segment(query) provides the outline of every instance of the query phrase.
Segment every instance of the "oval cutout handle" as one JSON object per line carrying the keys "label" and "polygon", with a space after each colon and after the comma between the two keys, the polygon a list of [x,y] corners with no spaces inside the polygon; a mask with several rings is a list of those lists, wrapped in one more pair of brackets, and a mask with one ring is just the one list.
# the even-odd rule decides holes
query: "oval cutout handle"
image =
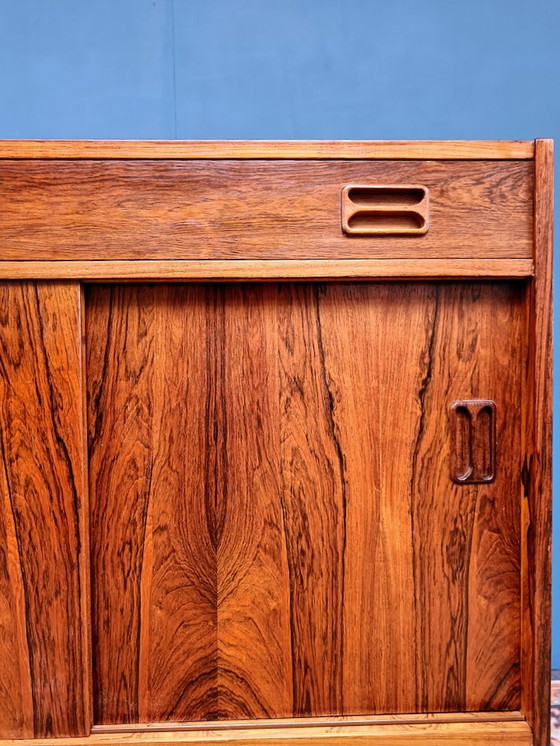
{"label": "oval cutout handle", "polygon": [[451,421],[451,441],[450,445],[451,467],[451,477],[454,482],[461,484],[471,484],[488,483],[494,481],[496,472],[496,404],[491,400],[465,400],[453,402],[450,409]]}
{"label": "oval cutout handle", "polygon": [[427,187],[416,185],[349,185],[342,189],[342,228],[345,233],[352,235],[391,235],[395,234],[406,235],[423,235],[429,230],[429,191]]}

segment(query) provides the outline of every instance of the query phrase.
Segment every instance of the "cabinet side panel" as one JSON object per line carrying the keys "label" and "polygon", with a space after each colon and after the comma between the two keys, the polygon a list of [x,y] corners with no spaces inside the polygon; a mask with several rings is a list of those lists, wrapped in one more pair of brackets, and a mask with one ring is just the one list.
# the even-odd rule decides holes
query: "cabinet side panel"
{"label": "cabinet side panel", "polygon": [[533,729],[535,746],[547,746],[550,740],[550,669],[551,587],[552,439],[552,271],[553,179],[553,144],[551,140],[536,140],[535,147],[535,276],[531,282],[528,305],[529,356],[526,381],[525,468],[523,511],[524,551],[524,593],[522,639],[523,648],[522,669],[523,694],[522,709]]}
{"label": "cabinet side panel", "polygon": [[0,288],[0,547],[0,732],[3,737],[83,736],[89,732],[89,670],[87,638],[87,541],[82,540],[85,533],[86,497],[82,379],[81,287],[76,283],[28,283],[1,283]]}

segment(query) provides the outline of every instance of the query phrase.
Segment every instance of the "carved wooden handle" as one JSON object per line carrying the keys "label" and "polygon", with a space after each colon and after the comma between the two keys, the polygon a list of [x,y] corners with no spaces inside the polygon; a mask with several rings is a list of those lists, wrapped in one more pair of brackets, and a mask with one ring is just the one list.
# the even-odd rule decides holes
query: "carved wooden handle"
{"label": "carved wooden handle", "polygon": [[425,234],[429,227],[429,191],[427,187],[416,185],[350,185],[342,189],[342,228],[345,233],[361,235],[382,234]]}
{"label": "carved wooden handle", "polygon": [[497,407],[492,400],[467,400],[454,402],[451,406],[451,477],[455,482],[463,484],[484,483],[492,482],[495,477],[496,435],[495,413]]}

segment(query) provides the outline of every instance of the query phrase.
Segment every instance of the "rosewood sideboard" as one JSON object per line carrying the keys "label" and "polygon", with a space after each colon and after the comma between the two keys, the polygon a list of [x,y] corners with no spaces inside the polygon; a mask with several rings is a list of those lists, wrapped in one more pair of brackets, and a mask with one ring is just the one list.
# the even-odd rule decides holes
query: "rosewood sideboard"
{"label": "rosewood sideboard", "polygon": [[236,744],[243,746],[429,746],[548,745],[550,603],[552,142],[526,142],[0,142],[0,745],[129,746]]}

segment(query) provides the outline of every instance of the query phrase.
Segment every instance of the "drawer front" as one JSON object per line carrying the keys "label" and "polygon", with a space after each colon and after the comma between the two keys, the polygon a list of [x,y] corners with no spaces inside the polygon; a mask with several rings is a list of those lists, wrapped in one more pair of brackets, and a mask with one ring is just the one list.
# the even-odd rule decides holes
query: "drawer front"
{"label": "drawer front", "polygon": [[[528,258],[532,257],[533,169],[532,161],[275,161],[271,160],[67,161],[23,161],[4,161],[0,165],[0,236],[3,260],[275,259],[490,258]],[[399,194],[399,188],[410,187],[408,194],[421,189],[423,197],[421,215],[416,219]],[[357,217],[347,212],[346,217],[358,229],[345,229],[345,202],[356,184],[358,200],[364,195],[365,204],[357,204]],[[381,195],[382,204],[368,205],[368,187],[392,187]]]}

